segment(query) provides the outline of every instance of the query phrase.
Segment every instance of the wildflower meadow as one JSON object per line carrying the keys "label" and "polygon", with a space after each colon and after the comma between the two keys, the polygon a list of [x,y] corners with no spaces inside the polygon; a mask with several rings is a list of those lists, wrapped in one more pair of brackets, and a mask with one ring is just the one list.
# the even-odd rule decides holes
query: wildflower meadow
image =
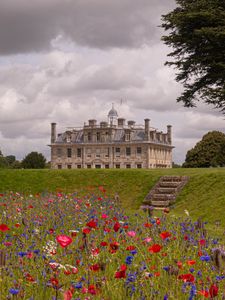
{"label": "wildflower meadow", "polygon": [[184,218],[174,218],[169,210],[165,210],[155,216],[143,211],[128,214],[121,208],[120,203],[108,196],[104,187],[100,186],[96,191],[88,190],[85,195],[80,196],[76,193],[64,193],[59,191],[54,194],[44,194],[26,195],[12,192],[0,194],[0,273],[0,299],[52,300],[61,299],[65,300],[92,299],[110,300],[139,299],[165,299],[225,299],[225,250],[218,240],[208,235],[203,221],[192,222],[187,212]]}

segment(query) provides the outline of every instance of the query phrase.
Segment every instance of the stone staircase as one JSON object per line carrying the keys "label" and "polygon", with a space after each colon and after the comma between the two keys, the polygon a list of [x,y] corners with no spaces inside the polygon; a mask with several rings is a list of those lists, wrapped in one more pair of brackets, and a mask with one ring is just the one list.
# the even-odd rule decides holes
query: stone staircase
{"label": "stone staircase", "polygon": [[175,201],[177,196],[181,190],[189,180],[189,177],[185,176],[164,176],[160,178],[160,179],[149,193],[145,198],[141,207],[141,208],[146,210],[153,209],[162,209],[169,208]]}

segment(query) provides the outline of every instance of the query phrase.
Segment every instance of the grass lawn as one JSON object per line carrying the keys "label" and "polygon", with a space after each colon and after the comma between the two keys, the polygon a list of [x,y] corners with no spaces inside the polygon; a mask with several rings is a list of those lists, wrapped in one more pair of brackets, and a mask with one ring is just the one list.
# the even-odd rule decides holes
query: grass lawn
{"label": "grass lawn", "polygon": [[58,190],[65,192],[72,192],[77,191],[81,194],[93,189],[103,186],[111,197],[116,193],[118,193],[123,207],[130,211],[133,211],[139,208],[145,196],[162,175],[186,175],[190,177],[190,180],[179,196],[172,212],[177,215],[183,215],[186,208],[195,220],[200,216],[209,222],[210,226],[214,226],[215,221],[220,220],[222,226],[225,226],[225,168],[195,169],[188,169],[178,168],[176,169],[161,169],[146,170],[142,169],[120,170],[83,170],[9,170],[0,170],[0,192],[17,191],[22,193],[29,194],[44,192],[54,192]]}

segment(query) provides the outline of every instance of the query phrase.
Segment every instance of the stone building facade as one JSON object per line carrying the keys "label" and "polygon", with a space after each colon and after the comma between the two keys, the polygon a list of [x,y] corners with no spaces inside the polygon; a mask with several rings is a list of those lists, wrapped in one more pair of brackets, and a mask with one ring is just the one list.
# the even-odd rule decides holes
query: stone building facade
{"label": "stone building facade", "polygon": [[113,107],[108,114],[108,122],[100,122],[98,125],[96,120],[89,120],[87,126],[86,124],[81,128],[73,128],[62,133],[56,135],[56,123],[51,124],[51,158],[51,167],[54,169],[94,168],[172,168],[172,147],[171,126],[167,124],[167,132],[164,133],[151,127],[149,118],[144,120],[144,125],[137,125],[131,120],[126,123],[124,118],[119,118],[117,112]]}

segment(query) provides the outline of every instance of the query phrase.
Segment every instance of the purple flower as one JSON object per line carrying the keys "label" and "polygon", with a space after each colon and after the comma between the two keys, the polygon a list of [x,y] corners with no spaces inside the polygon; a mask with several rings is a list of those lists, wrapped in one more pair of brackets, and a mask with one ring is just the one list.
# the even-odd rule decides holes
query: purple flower
{"label": "purple flower", "polygon": [[11,288],[10,290],[9,288],[9,293],[11,293],[13,295],[17,295],[19,293],[19,289],[17,289]]}

